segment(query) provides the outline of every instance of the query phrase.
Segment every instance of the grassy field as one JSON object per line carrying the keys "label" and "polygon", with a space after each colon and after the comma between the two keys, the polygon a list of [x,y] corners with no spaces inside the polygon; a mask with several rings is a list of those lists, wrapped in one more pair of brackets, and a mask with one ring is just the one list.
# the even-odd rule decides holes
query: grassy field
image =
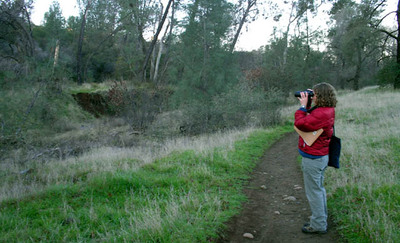
{"label": "grassy field", "polygon": [[342,168],[338,170],[329,170],[327,177],[327,187],[331,195],[329,201],[329,207],[340,232],[344,235],[349,242],[400,242],[400,102],[400,93],[389,90],[382,90],[371,88],[341,96],[337,111],[336,133],[342,140]]}
{"label": "grassy field", "polygon": [[[205,242],[217,238],[227,220],[239,211],[239,205],[245,199],[242,193],[242,184],[267,147],[284,133],[292,130],[293,113],[297,105],[283,109],[282,114],[289,125],[268,129],[250,129],[200,136],[192,138],[183,137],[161,142],[150,141],[139,146],[112,147],[96,146],[86,152],[73,157],[29,164],[0,161],[0,242],[11,242],[42,241],[49,242],[70,241],[74,242],[87,241],[172,242]],[[385,89],[369,88],[356,92],[341,92],[336,113],[336,133],[342,140],[341,168],[337,170],[329,168],[326,175],[329,213],[344,241],[355,242],[400,242],[400,236],[400,139],[400,93]],[[72,136],[83,137],[100,135],[80,134],[84,129],[69,131],[48,139],[59,141],[65,140]],[[99,130],[111,129],[112,125],[99,124]],[[32,168],[31,172],[23,174],[19,172],[25,168]],[[18,158],[18,150],[14,156]]]}
{"label": "grassy field", "polygon": [[[163,145],[153,146],[159,150],[145,150],[106,148],[96,149],[77,158],[43,164],[41,168],[26,176],[17,175],[7,177],[8,183],[2,182],[2,198],[0,206],[0,242],[10,242],[43,241],[47,242],[114,241],[143,242],[205,242],[218,237],[218,233],[224,229],[224,223],[239,210],[240,203],[245,199],[242,193],[242,183],[269,145],[283,134],[291,130],[291,125],[286,127],[263,130],[250,129],[199,137],[195,139],[184,138],[168,141]],[[9,187],[14,188],[14,193],[9,194]],[[30,188],[27,196],[26,186]]]}

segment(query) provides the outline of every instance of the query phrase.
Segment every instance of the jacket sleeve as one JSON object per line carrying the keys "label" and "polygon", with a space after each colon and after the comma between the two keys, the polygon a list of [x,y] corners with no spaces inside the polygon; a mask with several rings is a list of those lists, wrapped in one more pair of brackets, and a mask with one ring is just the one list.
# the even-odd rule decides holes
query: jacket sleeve
{"label": "jacket sleeve", "polygon": [[295,112],[295,121],[294,125],[299,129],[306,132],[315,131],[319,129],[324,127],[325,122],[323,117],[322,117],[320,113],[316,112],[308,113],[305,111],[301,109],[300,109]]}

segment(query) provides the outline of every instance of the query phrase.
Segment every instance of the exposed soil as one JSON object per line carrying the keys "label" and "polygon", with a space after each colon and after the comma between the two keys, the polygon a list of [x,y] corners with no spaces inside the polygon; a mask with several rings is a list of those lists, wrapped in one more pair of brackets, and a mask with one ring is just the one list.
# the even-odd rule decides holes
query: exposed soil
{"label": "exposed soil", "polygon": [[[248,200],[243,206],[241,214],[233,218],[228,224],[228,229],[224,234],[223,238],[218,242],[285,242],[316,242],[320,243],[329,242],[337,242],[338,238],[332,223],[328,222],[328,233],[323,235],[305,234],[301,232],[302,225],[307,222],[311,212],[305,194],[301,167],[297,160],[298,155],[297,144],[298,135],[294,132],[284,136],[267,150],[260,162],[252,173],[249,183],[244,190]],[[244,237],[244,233],[250,233],[255,238],[251,239]],[[296,200],[294,201],[288,200],[288,197],[293,200],[293,196]]]}
{"label": "exposed soil", "polygon": [[109,108],[108,107],[106,100],[101,93],[78,93],[73,95],[74,98],[81,107],[86,111],[92,114],[96,117],[100,117],[102,115],[107,114]]}

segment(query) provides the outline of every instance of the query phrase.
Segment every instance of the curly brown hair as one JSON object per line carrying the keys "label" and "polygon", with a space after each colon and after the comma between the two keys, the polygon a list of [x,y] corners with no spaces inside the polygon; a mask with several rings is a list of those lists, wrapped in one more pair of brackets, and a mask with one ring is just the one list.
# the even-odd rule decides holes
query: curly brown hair
{"label": "curly brown hair", "polygon": [[325,83],[321,83],[314,85],[313,90],[316,96],[317,96],[316,105],[320,107],[336,107],[337,102],[336,95],[336,90],[331,84],[323,82]]}

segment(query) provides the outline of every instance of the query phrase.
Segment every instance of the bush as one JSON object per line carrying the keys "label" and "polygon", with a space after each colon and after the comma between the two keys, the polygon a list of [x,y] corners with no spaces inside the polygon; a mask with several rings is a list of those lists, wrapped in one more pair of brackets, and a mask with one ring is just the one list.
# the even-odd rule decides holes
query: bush
{"label": "bush", "polygon": [[377,75],[378,81],[380,85],[384,86],[389,84],[390,85],[395,84],[397,75],[400,75],[400,66],[393,60],[385,65],[378,73]]}
{"label": "bush", "polygon": [[240,128],[247,126],[267,126],[276,124],[280,122],[280,115],[278,111],[285,101],[283,93],[276,89],[272,89],[265,92],[259,89],[252,88],[245,83],[239,83],[227,92],[215,97],[210,102],[200,102],[187,105],[183,108],[183,116],[185,119],[181,127],[181,130],[190,134],[195,134],[206,133],[224,129]]}
{"label": "bush", "polygon": [[168,87],[140,87],[132,89],[125,89],[121,88],[114,93],[113,106],[114,108],[118,108],[117,110],[120,115],[124,118],[127,123],[131,125],[134,129],[145,130],[149,127],[156,117],[163,109],[168,98],[171,92]]}
{"label": "bush", "polygon": [[[72,96],[59,90],[55,90],[53,85],[48,83],[31,83],[22,82],[15,83],[13,87],[0,90],[0,121],[1,127],[0,136],[3,139],[8,140],[18,135],[27,134],[26,132],[34,130],[44,130],[56,132],[68,130],[75,122],[79,122],[90,118],[90,115],[80,109],[74,100]],[[68,127],[63,127],[63,124],[68,125]]]}

